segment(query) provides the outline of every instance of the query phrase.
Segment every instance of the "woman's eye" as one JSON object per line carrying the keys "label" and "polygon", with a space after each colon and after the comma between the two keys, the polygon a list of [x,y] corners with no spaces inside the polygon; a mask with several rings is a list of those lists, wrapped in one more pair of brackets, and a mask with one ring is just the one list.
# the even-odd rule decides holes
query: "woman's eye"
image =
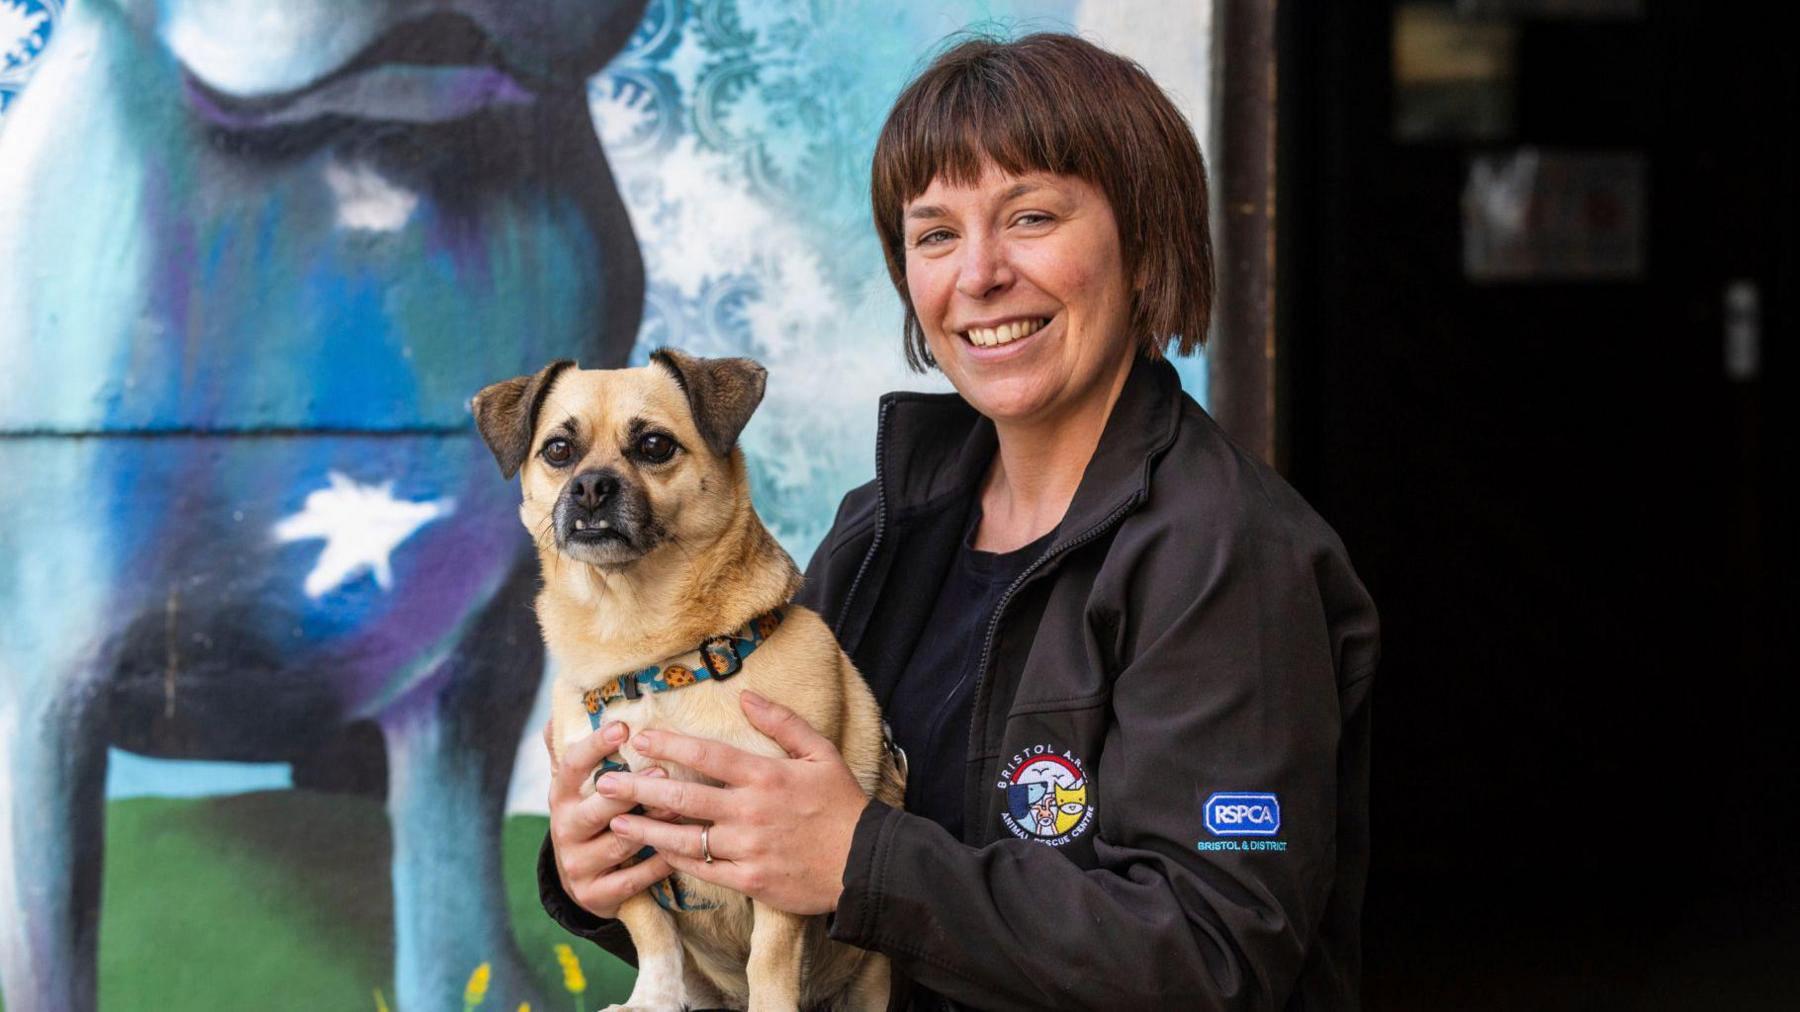
{"label": "woman's eye", "polygon": [[573,455],[573,447],[567,440],[559,438],[547,442],[542,451],[542,455],[546,462],[554,466],[560,466],[568,463]]}
{"label": "woman's eye", "polygon": [[914,242],[914,246],[928,246],[947,241],[951,238],[951,233],[943,229],[937,229],[920,235]]}
{"label": "woman's eye", "polygon": [[661,462],[671,458],[676,448],[676,444],[672,438],[662,433],[650,433],[643,436],[638,442],[638,451],[641,456],[652,462]]}
{"label": "woman's eye", "polygon": [[1039,212],[1027,212],[1018,216],[1015,220],[1015,224],[1024,225],[1037,225],[1047,223],[1052,220],[1050,215]]}

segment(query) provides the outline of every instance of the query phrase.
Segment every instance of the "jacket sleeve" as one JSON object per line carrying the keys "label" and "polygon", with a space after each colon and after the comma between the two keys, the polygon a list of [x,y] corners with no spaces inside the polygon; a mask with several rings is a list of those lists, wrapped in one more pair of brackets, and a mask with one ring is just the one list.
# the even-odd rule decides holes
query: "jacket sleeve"
{"label": "jacket sleeve", "polygon": [[[1242,544],[1168,560],[1137,581],[1141,614],[1118,616],[1120,653],[1102,754],[1090,775],[1098,868],[1084,869],[1049,846],[1010,838],[978,848],[961,843],[931,821],[871,802],[854,834],[832,938],[889,954],[900,973],[956,1001],[981,1009],[1269,1009],[1286,1004],[1333,888],[1338,852],[1339,742],[1346,734],[1366,743],[1366,671],[1337,676],[1332,635],[1313,559],[1294,549]],[[1275,793],[1282,809],[1279,835],[1267,838],[1217,836],[1203,825],[1207,797],[1221,791]],[[1170,587],[1190,588],[1184,600],[1169,600]],[[1360,862],[1362,841],[1347,841]]]}

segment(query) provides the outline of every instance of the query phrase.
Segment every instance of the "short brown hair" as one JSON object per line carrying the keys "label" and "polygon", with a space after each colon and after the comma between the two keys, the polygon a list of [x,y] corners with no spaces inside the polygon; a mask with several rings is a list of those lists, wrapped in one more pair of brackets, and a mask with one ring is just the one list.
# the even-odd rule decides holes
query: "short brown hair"
{"label": "short brown hair", "polygon": [[1212,305],[1213,271],[1205,164],[1192,130],[1171,101],[1138,64],[1069,34],[1035,33],[1010,42],[982,35],[956,43],[939,55],[899,96],[877,141],[871,173],[871,207],[890,275],[905,305],[906,361],[918,372],[934,364],[906,287],[903,209],[940,177],[960,186],[976,182],[988,160],[1014,176],[1036,171],[1080,177],[1105,193],[1117,221],[1126,271],[1134,286],[1131,324],[1148,356],[1162,356],[1173,339],[1180,353],[1191,353],[1205,343]]}

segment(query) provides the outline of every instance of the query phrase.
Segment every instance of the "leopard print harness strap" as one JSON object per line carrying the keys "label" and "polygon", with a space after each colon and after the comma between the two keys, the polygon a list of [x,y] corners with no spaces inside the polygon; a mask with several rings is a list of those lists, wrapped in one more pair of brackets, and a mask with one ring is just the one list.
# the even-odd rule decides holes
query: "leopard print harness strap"
{"label": "leopard print harness strap", "polygon": [[583,702],[593,729],[600,728],[607,705],[626,699],[635,700],[644,694],[665,692],[710,680],[727,680],[741,670],[744,660],[772,636],[784,618],[784,608],[778,607],[752,619],[734,633],[708,638],[694,652],[662,665],[654,665],[620,676],[584,693]]}

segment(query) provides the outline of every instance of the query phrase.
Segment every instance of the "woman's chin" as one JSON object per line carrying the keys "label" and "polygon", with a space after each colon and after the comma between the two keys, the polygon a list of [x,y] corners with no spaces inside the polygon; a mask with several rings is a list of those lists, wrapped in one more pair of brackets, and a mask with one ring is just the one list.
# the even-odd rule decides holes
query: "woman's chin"
{"label": "woman's chin", "polygon": [[1011,376],[977,380],[958,386],[958,392],[977,412],[998,424],[1013,424],[1028,423],[1043,415],[1052,398],[1047,396],[1043,383],[1036,376]]}

